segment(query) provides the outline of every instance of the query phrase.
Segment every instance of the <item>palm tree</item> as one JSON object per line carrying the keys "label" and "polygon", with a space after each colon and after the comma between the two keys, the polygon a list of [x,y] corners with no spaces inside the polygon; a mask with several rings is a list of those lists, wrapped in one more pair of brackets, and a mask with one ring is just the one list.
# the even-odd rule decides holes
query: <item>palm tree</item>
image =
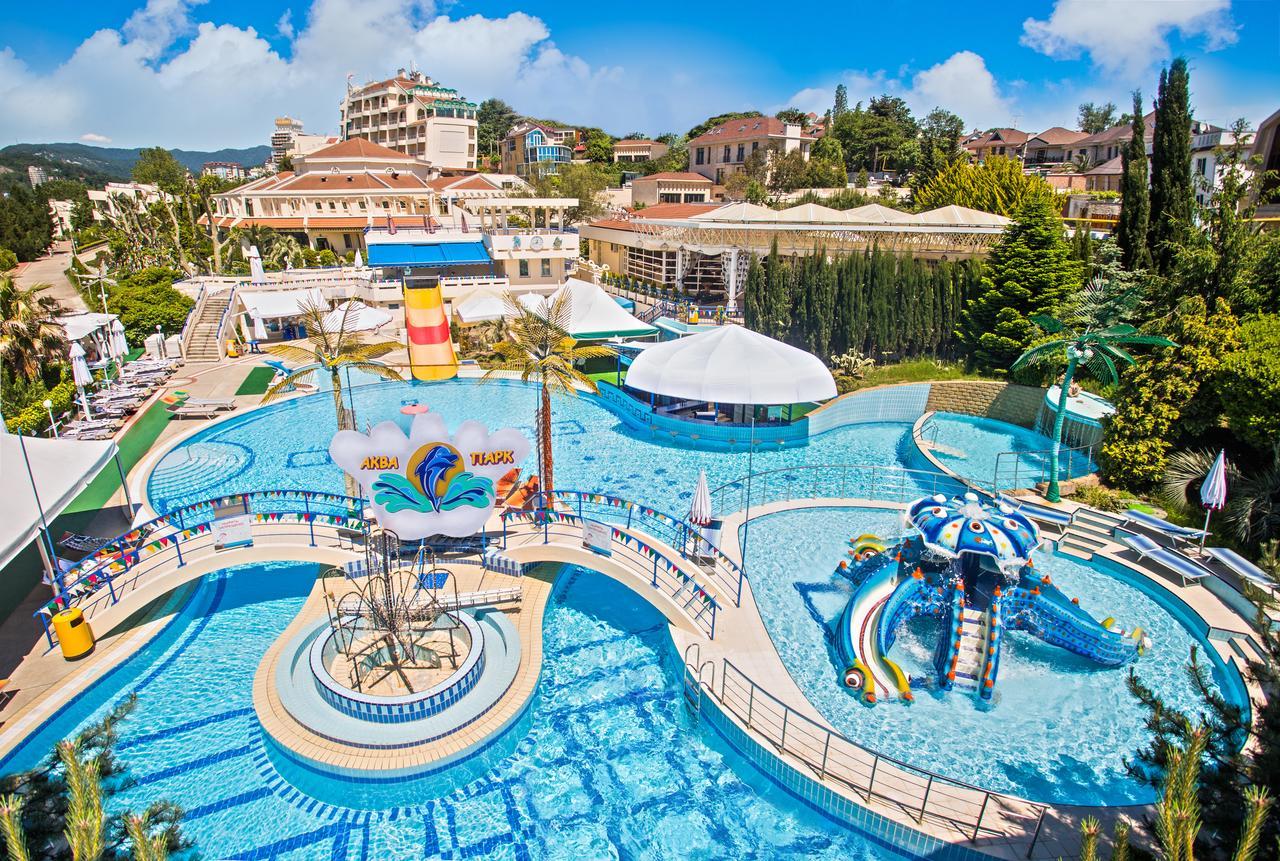
{"label": "palm tree", "polygon": [[[1228,460],[1227,471],[1230,493],[1223,514],[1224,521],[1241,544],[1247,547],[1257,547],[1280,536],[1280,442],[1273,449],[1270,463],[1261,463],[1248,472],[1241,471],[1236,465]],[[1199,508],[1199,488],[1217,455],[1207,449],[1176,451],[1169,457],[1161,490],[1161,501],[1169,508],[1187,513]]]}
{"label": "palm tree", "polygon": [[1173,342],[1161,336],[1143,335],[1132,325],[1119,322],[1138,301],[1135,290],[1113,295],[1109,285],[1095,281],[1087,285],[1067,315],[1066,322],[1050,315],[1033,315],[1029,318],[1047,333],[1057,337],[1029,348],[1011,365],[1011,371],[1043,362],[1055,362],[1065,353],[1067,364],[1060,385],[1060,391],[1053,429],[1049,481],[1045,499],[1051,502],[1060,501],[1059,460],[1062,434],[1071,384],[1077,371],[1083,367],[1106,384],[1115,385],[1120,381],[1117,364],[1136,365],[1136,358],[1124,349],[1124,345],[1176,346]]}
{"label": "palm tree", "polygon": [[65,332],[54,318],[63,311],[58,302],[51,297],[42,295],[51,285],[39,284],[26,288],[19,286],[13,273],[0,275],[0,361],[17,376],[34,377],[39,373],[46,359],[59,353],[66,348]]}
{"label": "palm tree", "polygon": [[289,234],[277,234],[272,237],[268,247],[262,250],[265,254],[264,262],[278,269],[287,269],[290,263],[302,255],[302,247],[297,238]]}
{"label": "palm tree", "polygon": [[350,304],[336,327],[327,321],[328,309],[317,305],[310,305],[303,308],[300,316],[307,331],[308,347],[291,344],[275,344],[267,347],[267,352],[303,364],[269,387],[262,399],[262,403],[269,403],[289,391],[298,383],[308,381],[318,372],[328,373],[331,381],[338,429],[354,429],[354,416],[343,407],[343,393],[340,373],[344,368],[367,372],[386,380],[401,381],[402,377],[395,369],[375,360],[401,347],[398,342],[390,341],[363,343],[360,334],[349,329]]}
{"label": "palm tree", "polygon": [[575,395],[578,385],[596,394],[598,389],[594,381],[575,367],[575,363],[589,359],[615,356],[613,349],[599,345],[580,346],[568,333],[572,300],[563,290],[555,299],[535,311],[528,309],[508,293],[505,298],[507,310],[509,339],[493,345],[499,362],[485,374],[485,379],[493,379],[498,372],[516,372],[526,382],[536,376],[540,383],[539,402],[536,415],[538,464],[540,485],[548,501],[554,488],[551,407],[551,393]]}

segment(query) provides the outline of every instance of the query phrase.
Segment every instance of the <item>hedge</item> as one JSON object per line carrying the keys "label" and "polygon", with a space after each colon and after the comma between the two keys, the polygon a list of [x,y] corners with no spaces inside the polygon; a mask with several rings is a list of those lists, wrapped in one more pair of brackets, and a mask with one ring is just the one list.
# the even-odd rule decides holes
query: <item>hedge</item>
{"label": "hedge", "polygon": [[71,409],[76,397],[76,388],[72,380],[65,380],[49,391],[46,397],[30,404],[15,415],[6,419],[6,426],[10,432],[35,436],[49,427],[49,411],[43,406],[43,400],[47,399],[52,402],[52,410],[55,416],[66,412]]}

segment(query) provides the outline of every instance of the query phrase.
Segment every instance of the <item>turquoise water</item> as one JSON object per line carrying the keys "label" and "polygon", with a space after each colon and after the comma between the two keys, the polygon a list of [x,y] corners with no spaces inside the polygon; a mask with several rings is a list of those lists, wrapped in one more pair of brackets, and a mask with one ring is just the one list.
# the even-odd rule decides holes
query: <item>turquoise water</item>
{"label": "turquoise water", "polygon": [[[157,512],[224,493],[280,488],[298,488],[343,492],[342,474],[329,460],[328,446],[336,427],[332,396],[326,392],[261,409],[200,432],[163,458],[149,478],[148,495]],[[744,476],[748,470],[747,453],[700,451],[663,444],[628,428],[608,409],[588,397],[555,397],[553,406],[557,488],[607,493],[644,503],[678,516],[686,514],[699,469],[705,469],[712,488]],[[532,440],[536,390],[519,384],[452,381],[433,384],[393,383],[355,387],[352,394],[360,428],[392,419],[407,431],[411,418],[399,412],[402,404],[420,401],[444,417],[451,428],[468,419],[482,420],[491,427],[520,427]],[[759,447],[754,456],[755,471],[810,464],[859,464],[927,466],[912,445],[909,423],[868,423],[826,432],[804,445]],[[533,456],[524,466],[533,471]]]}
{"label": "turquoise water", "polygon": [[314,565],[277,563],[236,568],[206,577],[181,614],[163,634],[96,686],[0,766],[4,772],[32,766],[42,753],[132,689],[140,696],[136,711],[121,724],[118,751],[133,785],[113,798],[113,804],[135,810],[164,797],[188,811],[182,828],[204,858],[373,859],[446,858],[626,859],[799,857],[853,861],[905,857],[800,805],[705,729],[700,731],[684,705],[677,658],[662,616],[624,587],[600,575],[575,569],[560,578],[544,621],[544,673],[525,721],[465,768],[370,789],[346,783],[343,804],[299,792],[268,755],[251,703],[251,685],[258,661],[302,605],[317,572]]}
{"label": "turquoise water", "polygon": [[[845,554],[847,538],[868,532],[891,537],[902,534],[901,513],[885,509],[832,508],[781,512],[752,521],[747,545],[747,576],[768,630],[788,670],[811,703],[840,730],[866,747],[963,781],[1040,800],[1082,804],[1138,803],[1153,800],[1150,790],[1126,777],[1123,761],[1147,742],[1143,712],[1125,687],[1127,668],[1107,669],[1021,632],[1011,632],[1005,643],[994,707],[981,706],[971,695],[920,691],[914,704],[886,703],[867,708],[841,684],[825,635],[852,597],[853,585],[832,571]],[[1069,597],[1078,597],[1082,607],[1100,619],[1113,615],[1125,629],[1141,625],[1152,637],[1153,647],[1133,665],[1140,677],[1170,704],[1198,701],[1185,670],[1192,646],[1200,642],[1202,655],[1210,651],[1169,609],[1107,568],[1052,553],[1037,552],[1035,562]],[[938,621],[916,620],[903,629],[891,653],[909,675],[933,679],[932,659]]]}
{"label": "turquoise water", "polygon": [[[920,438],[941,463],[958,475],[986,486],[995,481],[1000,489],[1029,488],[1048,478],[1050,467],[1048,450],[1053,446],[1050,438],[1034,430],[986,418],[939,412],[921,427]],[[1065,451],[1060,455],[1059,479],[1089,474],[1097,469],[1086,451]]]}

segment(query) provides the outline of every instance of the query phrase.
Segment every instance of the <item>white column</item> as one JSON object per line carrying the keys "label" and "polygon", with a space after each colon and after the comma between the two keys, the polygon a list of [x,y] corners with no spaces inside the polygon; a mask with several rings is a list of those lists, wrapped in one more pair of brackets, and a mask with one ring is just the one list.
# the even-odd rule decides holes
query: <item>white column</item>
{"label": "white column", "polygon": [[731,314],[736,312],[737,308],[736,299],[738,291],[738,258],[739,250],[735,248],[729,252],[729,269],[727,281],[727,292],[726,311]]}
{"label": "white column", "polygon": [[676,264],[675,268],[676,290],[682,289],[684,274],[684,266],[683,247],[677,246],[675,250],[675,260]]}

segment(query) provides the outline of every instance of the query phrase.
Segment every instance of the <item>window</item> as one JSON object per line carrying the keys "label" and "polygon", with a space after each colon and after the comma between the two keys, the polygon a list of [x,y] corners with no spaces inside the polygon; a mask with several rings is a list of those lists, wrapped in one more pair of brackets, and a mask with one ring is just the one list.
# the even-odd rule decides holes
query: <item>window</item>
{"label": "window", "polygon": [[323,212],[323,204],[319,201],[315,201],[315,208],[317,212]]}
{"label": "window", "polygon": [[1198,175],[1203,177],[1207,175],[1207,158],[1198,158],[1196,161],[1196,172]]}
{"label": "window", "polygon": [[722,161],[726,163],[730,161],[731,157],[731,146],[727,144],[723,148],[723,154]]}
{"label": "window", "polygon": [[551,260],[546,258],[545,258],[540,261],[540,273],[542,278],[550,278],[552,275]]}
{"label": "window", "polygon": [[705,149],[700,147],[696,149],[695,157],[697,165],[704,165],[704,159]]}
{"label": "window", "polygon": [[753,153],[757,151],[759,147],[759,141],[753,141],[751,150]]}
{"label": "window", "polygon": [[745,158],[745,144],[739,143],[737,147],[737,162],[743,162]]}
{"label": "window", "polygon": [[529,264],[528,260],[520,260],[518,263],[518,277],[523,278],[529,278]]}
{"label": "window", "polygon": [[678,193],[664,193],[666,192],[658,194],[659,202],[664,203],[677,203],[681,202],[681,195]]}

